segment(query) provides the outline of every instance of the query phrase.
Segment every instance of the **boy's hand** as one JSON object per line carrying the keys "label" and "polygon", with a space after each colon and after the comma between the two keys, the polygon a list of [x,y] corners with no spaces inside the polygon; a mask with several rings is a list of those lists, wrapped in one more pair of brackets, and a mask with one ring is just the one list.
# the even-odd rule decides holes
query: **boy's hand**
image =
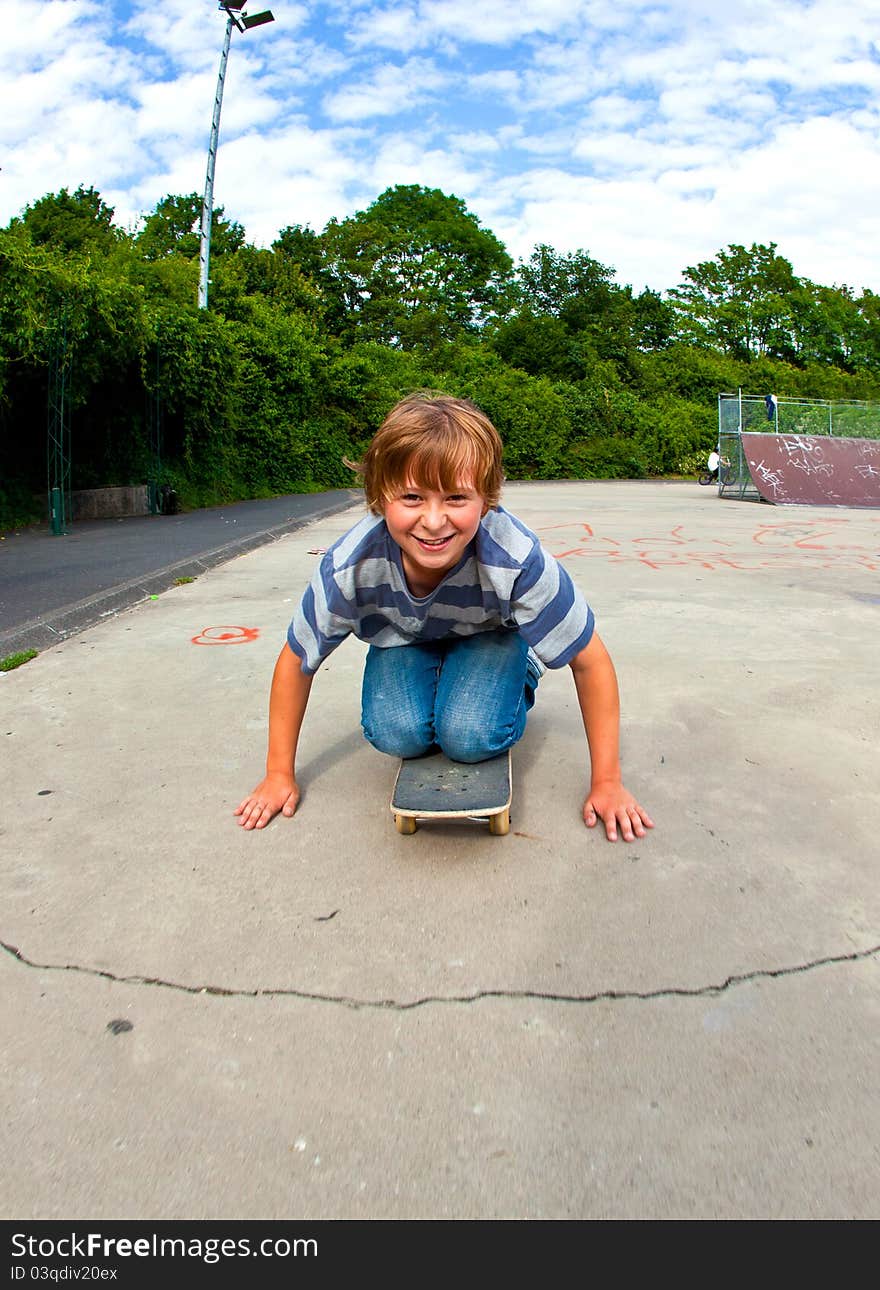
{"label": "boy's hand", "polygon": [[618,826],[624,841],[632,841],[637,837],[644,837],[646,830],[654,827],[653,821],[619,780],[594,782],[583,808],[584,823],[590,828],[595,827],[599,819],[603,821],[608,841],[617,841]]}
{"label": "boy's hand", "polygon": [[288,817],[294,816],[300,799],[300,791],[292,774],[274,772],[268,774],[258,787],[235,809],[234,814],[240,817],[239,822],[245,829],[264,828],[279,811]]}

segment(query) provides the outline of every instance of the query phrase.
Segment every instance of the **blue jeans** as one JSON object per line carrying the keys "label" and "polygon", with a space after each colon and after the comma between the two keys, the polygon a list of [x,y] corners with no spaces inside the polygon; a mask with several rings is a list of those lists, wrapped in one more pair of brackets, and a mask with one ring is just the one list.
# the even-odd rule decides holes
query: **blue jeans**
{"label": "blue jeans", "polygon": [[364,671],[362,701],[362,727],[367,740],[380,751],[403,758],[418,757],[438,747],[454,761],[477,762],[498,755],[519,740],[524,732],[527,712],[533,704],[540,672],[523,637],[515,630],[499,630],[434,642],[387,648],[370,647]]}

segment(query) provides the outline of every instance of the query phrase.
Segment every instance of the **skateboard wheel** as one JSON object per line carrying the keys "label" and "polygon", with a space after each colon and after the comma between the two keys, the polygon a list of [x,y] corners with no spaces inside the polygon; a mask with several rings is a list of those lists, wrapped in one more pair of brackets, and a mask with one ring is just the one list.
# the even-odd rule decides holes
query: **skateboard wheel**
{"label": "skateboard wheel", "polygon": [[510,815],[509,808],[499,813],[489,817],[489,823],[490,833],[494,835],[505,835],[509,832],[510,824]]}
{"label": "skateboard wheel", "polygon": [[398,832],[403,835],[410,835],[416,833],[417,823],[414,817],[395,814],[395,824]]}

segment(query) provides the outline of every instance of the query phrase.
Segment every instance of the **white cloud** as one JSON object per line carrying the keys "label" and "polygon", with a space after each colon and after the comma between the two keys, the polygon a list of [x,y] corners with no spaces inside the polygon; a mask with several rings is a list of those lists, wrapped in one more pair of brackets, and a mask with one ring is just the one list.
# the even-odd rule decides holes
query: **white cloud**
{"label": "white cloud", "polygon": [[476,154],[497,153],[500,149],[501,145],[497,136],[491,133],[483,131],[473,131],[465,133],[452,133],[449,137],[449,142],[452,147],[466,154]]}
{"label": "white cloud", "polygon": [[[234,36],[224,99],[215,197],[258,243],[268,244],[288,222],[322,225],[364,207],[389,185],[414,182],[456,193],[519,256],[541,240],[570,251],[581,247],[618,271],[618,281],[664,289],[676,283],[684,266],[712,256],[729,242],[775,241],[802,275],[880,290],[880,0],[740,0],[724,7],[697,0],[459,0],[283,0],[271,25]],[[0,175],[0,223],[49,190],[97,186],[123,223],[152,208],[163,195],[201,190],[224,19],[213,0],[19,0],[0,46],[0,117],[5,125]]]}
{"label": "white cloud", "polygon": [[880,263],[878,259],[878,212],[880,208],[880,181],[876,148],[872,148],[863,134],[842,122],[818,120],[784,126],[770,143],[743,156],[718,183],[715,201],[724,208],[725,221],[732,231],[730,239],[744,243],[775,240],[799,273],[826,285],[845,282],[857,289],[880,285]]}
{"label": "white cloud", "polygon": [[421,0],[407,5],[369,6],[349,24],[349,40],[357,47],[374,46],[391,48],[407,52],[420,47],[436,47],[439,41],[454,48],[467,43],[505,46],[527,36],[548,34],[573,28],[590,7],[581,0],[523,0],[513,5],[507,0],[484,0],[477,6],[470,0]]}
{"label": "white cloud", "polygon": [[600,94],[591,100],[588,109],[588,113],[591,126],[597,129],[607,128],[613,130],[636,124],[645,117],[646,105],[618,93],[604,95]]}
{"label": "white cloud", "polygon": [[438,188],[458,196],[483,189],[491,181],[489,172],[477,165],[475,157],[455,154],[444,148],[427,148],[422,141],[402,133],[383,140],[371,171],[374,183],[373,196],[396,184],[420,184],[426,187]]}
{"label": "white cloud", "polygon": [[133,87],[133,93],[138,105],[135,133],[138,139],[144,141],[153,138],[160,145],[164,143],[165,150],[207,141],[207,135],[210,124],[207,107],[213,100],[213,78],[204,72],[177,77],[175,81],[158,81]]}
{"label": "white cloud", "polygon": [[402,65],[386,63],[374,69],[369,78],[346,86],[328,95],[324,101],[324,109],[331,120],[343,122],[360,120],[368,118],[397,115],[426,98],[432,98],[445,83],[446,77],[431,61],[413,58]]}
{"label": "white cloud", "polygon": [[72,41],[79,44],[91,38],[86,35],[86,24],[100,23],[102,17],[101,6],[94,0],[21,0],[15,5],[14,20],[4,23],[3,39],[0,43],[0,74],[7,75],[28,66],[42,67],[62,56]]}
{"label": "white cloud", "polygon": [[[519,257],[527,255],[532,245],[543,240],[565,251],[582,248],[616,269],[619,282],[663,290],[677,284],[686,265],[709,259],[729,243],[775,242],[800,275],[826,285],[844,282],[859,290],[865,286],[880,287],[880,261],[877,244],[877,212],[880,208],[880,178],[875,154],[860,133],[845,124],[821,121],[782,128],[771,142],[723,165],[693,171],[693,187],[704,186],[687,200],[678,184],[639,179],[599,181],[592,177],[575,177],[558,170],[535,170],[503,185],[492,207],[493,229]],[[521,202],[518,217],[505,216]]]}
{"label": "white cloud", "polygon": [[[345,211],[348,189],[359,181],[359,164],[354,157],[356,132],[343,132],[334,139],[325,132],[317,133],[302,125],[291,125],[270,134],[256,133],[241,136],[224,148],[222,173],[218,168],[218,180],[215,186],[215,203],[225,206],[227,214],[242,222],[250,239],[262,245],[269,245],[286,225],[299,223],[322,229],[331,218]],[[273,177],[270,186],[265,183],[267,173]]]}
{"label": "white cloud", "polygon": [[354,19],[347,33],[348,42],[355,48],[366,47],[388,48],[408,53],[425,41],[425,33],[419,23],[417,10],[414,5],[402,5],[387,9],[374,9]]}
{"label": "white cloud", "polygon": [[186,0],[162,0],[162,4],[152,4],[137,0],[132,16],[125,25],[126,35],[141,38],[152,47],[153,52],[174,66],[206,71],[212,67],[217,68],[226,20],[215,6]]}
{"label": "white cloud", "polygon": [[517,102],[522,94],[522,80],[520,74],[515,70],[507,69],[498,70],[475,74],[469,77],[469,86],[472,93],[489,97],[496,96],[510,102]]}
{"label": "white cloud", "polygon": [[283,102],[295,87],[299,93],[309,86],[320,85],[331,79],[342,76],[352,68],[351,60],[340,51],[309,39],[280,39],[275,41],[262,66],[262,79]]}

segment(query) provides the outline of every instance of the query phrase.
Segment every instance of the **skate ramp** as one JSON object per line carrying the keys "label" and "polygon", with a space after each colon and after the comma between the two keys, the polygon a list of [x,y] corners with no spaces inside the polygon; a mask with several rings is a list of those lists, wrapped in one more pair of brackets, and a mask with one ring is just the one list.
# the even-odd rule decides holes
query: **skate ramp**
{"label": "skate ramp", "polygon": [[880,441],[864,439],[773,433],[744,433],[742,437],[743,450],[753,482],[764,500],[780,504],[834,505],[856,507],[880,507]]}

